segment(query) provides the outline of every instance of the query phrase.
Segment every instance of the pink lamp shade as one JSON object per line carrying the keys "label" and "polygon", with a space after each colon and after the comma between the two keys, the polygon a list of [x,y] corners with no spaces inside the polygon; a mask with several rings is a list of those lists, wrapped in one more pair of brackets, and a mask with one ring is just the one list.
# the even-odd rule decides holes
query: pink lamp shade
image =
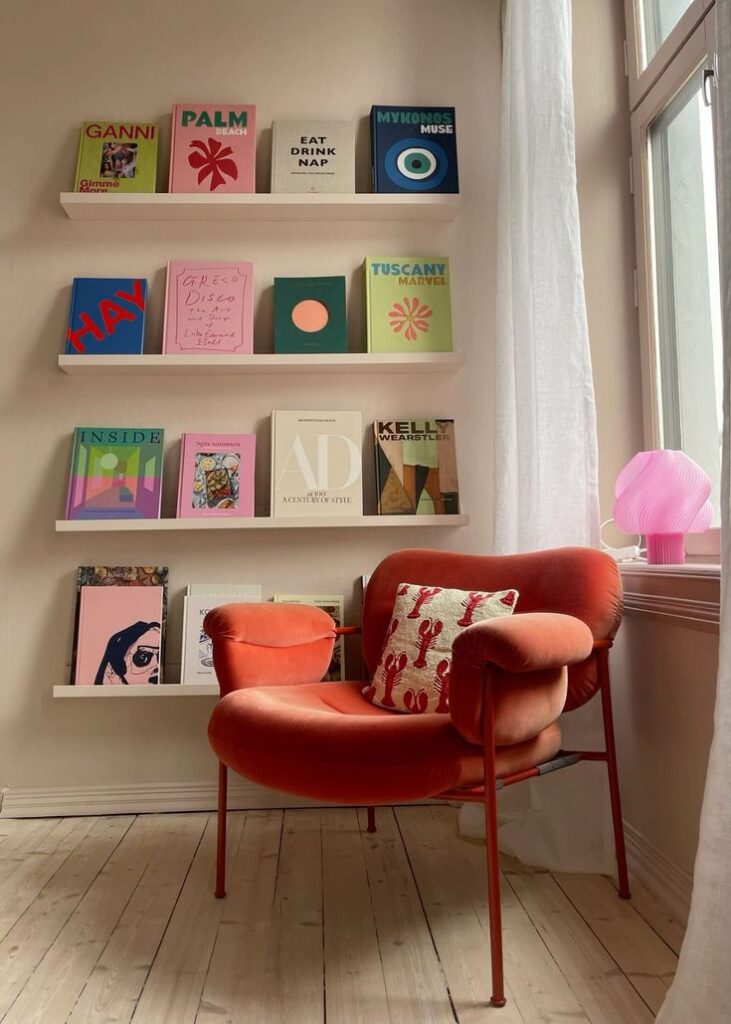
{"label": "pink lamp shade", "polygon": [[712,524],[713,508],[708,498],[712,487],[710,477],[702,468],[682,451],[668,450],[653,450],[637,453],[619,474],[615,486],[613,517],[617,525],[626,532],[647,535],[647,563],[677,564],[685,562],[683,535],[690,532],[703,532]]}

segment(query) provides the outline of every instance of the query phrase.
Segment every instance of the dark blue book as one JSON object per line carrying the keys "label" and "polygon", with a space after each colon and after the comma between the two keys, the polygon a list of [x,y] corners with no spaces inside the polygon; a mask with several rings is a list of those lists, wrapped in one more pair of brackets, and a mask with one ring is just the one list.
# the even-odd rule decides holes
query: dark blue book
{"label": "dark blue book", "polygon": [[74,278],[65,350],[66,354],[141,354],[143,350],[144,323],[147,294],[147,281],[143,279],[113,278]]}
{"label": "dark blue book", "polygon": [[372,106],[370,117],[373,187],[375,193],[459,193],[456,136],[455,111],[453,107],[400,106]]}

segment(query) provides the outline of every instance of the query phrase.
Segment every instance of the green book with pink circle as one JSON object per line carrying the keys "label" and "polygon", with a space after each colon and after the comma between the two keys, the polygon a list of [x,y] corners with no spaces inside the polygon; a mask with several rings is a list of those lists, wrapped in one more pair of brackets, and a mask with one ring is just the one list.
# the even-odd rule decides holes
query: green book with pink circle
{"label": "green book with pink circle", "polygon": [[76,427],[74,434],[66,512],[66,519],[148,519],[159,518],[161,493],[164,431],[158,428],[116,427]]}
{"label": "green book with pink circle", "polygon": [[398,256],[394,257],[367,257],[364,266],[367,351],[375,353],[449,352],[453,350],[452,333],[449,259],[441,256]]}
{"label": "green book with pink circle", "polygon": [[333,353],[346,352],[348,347],[346,316],[346,288],[344,275],[327,277],[302,277],[286,278],[278,277],[274,279],[274,352],[284,354]]}

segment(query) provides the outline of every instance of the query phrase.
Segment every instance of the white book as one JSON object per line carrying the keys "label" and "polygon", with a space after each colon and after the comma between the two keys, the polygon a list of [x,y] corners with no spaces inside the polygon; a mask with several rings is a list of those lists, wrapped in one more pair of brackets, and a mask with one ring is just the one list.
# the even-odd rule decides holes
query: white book
{"label": "white book", "polygon": [[257,584],[232,584],[210,583],[192,583],[187,586],[186,593],[190,595],[212,594],[223,595],[233,595],[232,600],[253,601],[262,601],[262,586]]}
{"label": "white book", "polygon": [[324,517],[361,516],[363,508],[362,495],[362,424],[360,412],[286,411],[277,410],[272,413],[271,515],[278,517]]}
{"label": "white book", "polygon": [[304,193],[355,193],[355,158],[354,125],[352,121],[334,121],[276,120],[272,126],[272,162],[271,193],[299,194]]}
{"label": "white book", "polygon": [[[288,603],[313,605],[322,609],[331,616],[337,626],[342,626],[344,614],[344,595],[328,594],[275,594],[273,600],[277,603]],[[341,635],[335,640],[331,662],[323,679],[327,681],[343,680],[345,676],[344,653],[344,639]]]}
{"label": "white book", "polygon": [[238,601],[261,601],[261,587],[244,585],[224,592],[217,592],[188,594],[184,595],[184,608],[181,659],[181,684],[217,683],[213,662],[212,649],[212,642],[203,629],[203,621],[208,611],[218,605]]}

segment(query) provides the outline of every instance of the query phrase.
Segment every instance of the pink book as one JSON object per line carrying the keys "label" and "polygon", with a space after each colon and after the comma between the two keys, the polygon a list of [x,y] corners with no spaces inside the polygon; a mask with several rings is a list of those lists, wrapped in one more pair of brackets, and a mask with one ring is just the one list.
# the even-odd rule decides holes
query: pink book
{"label": "pink book", "polygon": [[169,192],[174,193],[253,193],[255,189],[255,150],[256,138],[255,107],[251,105],[195,104],[175,104],[173,108]]}
{"label": "pink book", "polygon": [[163,586],[81,586],[79,593],[79,622],[76,652],[76,671],[74,681],[76,685],[144,685],[157,684],[162,681],[161,650],[161,627],[163,611]]}
{"label": "pink book", "polygon": [[169,261],[167,271],[163,341],[163,352],[167,354],[197,353],[202,354],[252,353],[253,349],[253,264],[249,262],[223,261]]}
{"label": "pink book", "polygon": [[186,433],[182,437],[177,513],[178,518],[195,517],[250,517],[254,515],[254,481],[256,436],[252,434],[224,434]]}

